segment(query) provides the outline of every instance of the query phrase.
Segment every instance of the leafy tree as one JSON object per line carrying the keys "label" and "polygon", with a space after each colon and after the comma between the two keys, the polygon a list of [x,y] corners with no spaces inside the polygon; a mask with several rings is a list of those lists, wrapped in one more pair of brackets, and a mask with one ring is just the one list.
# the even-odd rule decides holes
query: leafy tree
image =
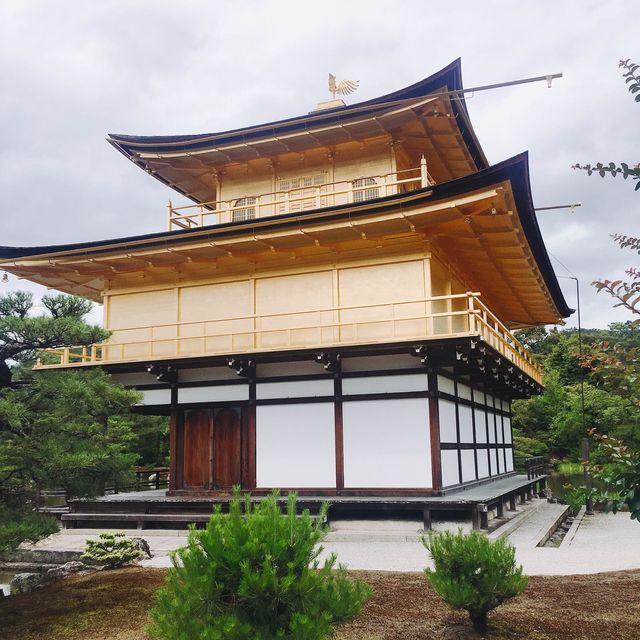
{"label": "leafy tree", "polygon": [[426,568],[425,572],[431,585],[447,604],[454,609],[463,609],[467,611],[475,630],[482,633],[487,629],[487,613],[507,600],[523,592],[527,587],[528,579],[523,573],[522,567],[517,567],[515,560],[515,548],[505,540],[499,539],[493,542],[484,535],[475,531],[467,535],[461,531],[455,534],[449,532],[430,534],[428,538],[423,538],[423,543],[432,556],[434,563],[434,569]]}
{"label": "leafy tree", "polygon": [[151,467],[169,465],[169,420],[167,416],[139,415],[133,414],[131,418],[133,422],[133,438],[129,446],[138,456],[137,465]]}
{"label": "leafy tree", "polygon": [[348,580],[344,568],[335,569],[336,558],[332,555],[321,564],[317,561],[322,548],[317,546],[328,530],[322,523],[327,511],[327,505],[323,506],[317,519],[313,520],[307,511],[298,517],[295,494],[288,495],[286,514],[281,514],[277,491],[255,506],[246,498],[244,507],[237,487],[227,515],[218,504],[205,530],[190,530],[187,547],[177,551],[172,558],[173,566],[151,612],[150,636],[159,640],[179,640],[190,638],[205,640],[285,640],[319,640],[330,636],[332,623],[355,615],[372,592],[367,584]]}
{"label": "leafy tree", "polygon": [[537,326],[516,330],[515,335],[520,342],[540,360],[547,355],[551,347],[557,342],[558,330],[554,328],[550,330],[543,326]]}
{"label": "leafy tree", "polygon": [[[587,437],[589,428],[597,428],[601,433],[620,438],[630,445],[640,445],[640,408],[624,396],[611,392],[597,372],[587,375],[584,387],[584,399],[585,415],[583,421],[581,388],[578,382],[567,383],[563,376],[566,371],[563,367],[558,371],[552,357],[548,356],[544,364],[545,374],[544,378],[545,390],[543,394],[527,400],[520,400],[513,403],[514,446],[517,456],[550,455],[560,458],[567,457],[578,461],[581,438]],[[593,455],[598,459],[599,454],[596,448]]]}
{"label": "leafy tree", "polygon": [[632,519],[640,521],[640,446],[633,447],[627,446],[618,439],[604,436],[595,431],[590,435],[600,443],[600,447],[606,458],[607,464],[592,468],[596,471],[598,478],[605,484],[605,489],[597,496],[605,511],[616,512],[624,508],[628,508]]}
{"label": "leafy tree", "polygon": [[16,550],[22,541],[36,542],[42,538],[58,531],[57,521],[53,517],[37,512],[28,513],[18,510],[0,506],[0,553],[10,552]]}
{"label": "leafy tree", "polygon": [[19,389],[5,389],[0,392],[0,495],[8,499],[13,495],[37,494],[41,489],[62,488],[71,496],[85,496],[99,494],[106,483],[123,479],[136,461],[136,454],[129,448],[134,436],[134,420],[130,414],[130,408],[141,398],[138,392],[126,389],[112,382],[108,374],[99,369],[87,371],[43,371],[36,376],[31,386]]}
{"label": "leafy tree", "polygon": [[[614,178],[618,175],[622,176],[625,181],[629,178],[636,181],[635,190],[640,190],[640,163],[632,167],[623,162],[618,165],[612,161],[607,164],[599,162],[594,165],[589,164],[583,165],[576,163],[572,168],[585,171],[591,176],[594,172],[603,177],[609,175]],[[620,60],[619,67],[624,69],[623,77],[630,93],[635,95],[634,101],[640,102],[640,75],[638,72],[640,65],[634,63],[629,59],[625,60]]]}
{"label": "leafy tree", "polygon": [[[35,512],[43,489],[62,489],[70,496],[88,496],[101,493],[106,484],[128,480],[131,467],[139,460],[151,464],[163,463],[166,455],[166,418],[131,415],[131,406],[137,403],[141,395],[114,383],[102,370],[56,370],[31,373],[31,364],[40,349],[90,344],[104,340],[110,334],[99,327],[87,325],[83,319],[91,309],[91,303],[81,298],[62,295],[46,295],[41,302],[48,313],[35,316],[33,296],[23,291],[0,296],[0,548],[14,548],[24,539],[34,540],[50,532],[55,523]],[[11,383],[16,376],[23,384]]]}
{"label": "leafy tree", "polygon": [[[640,270],[636,267],[629,267],[626,272],[630,279],[629,281],[617,280],[613,281],[609,280],[598,280],[592,283],[599,292],[604,291],[619,301],[613,306],[618,307],[623,307],[635,315],[640,315]],[[631,237],[619,234],[614,234],[612,239],[623,249],[632,249],[636,254],[640,254],[640,238]]]}
{"label": "leafy tree", "polygon": [[513,436],[513,440],[515,456],[519,459],[523,458],[527,458],[535,456],[545,456],[549,454],[549,447],[547,443],[537,438],[535,438],[524,436],[516,429],[514,429]]}
{"label": "leafy tree", "polygon": [[[640,521],[640,446],[626,444],[618,438],[605,435],[595,429],[591,433],[610,463],[600,468],[598,476],[607,486],[602,496],[605,508],[615,511],[625,506],[629,508],[632,517]],[[629,399],[636,407],[640,407],[640,348],[637,338],[632,345],[617,342],[611,343],[603,342],[585,358],[585,364],[601,375],[605,385],[611,392]],[[614,306],[626,308],[635,319],[629,323],[629,328],[637,333],[640,323],[640,268],[633,266],[626,271],[629,280],[598,280],[592,283],[599,292],[605,291],[617,301]],[[623,163],[619,166],[611,162],[607,168],[598,162],[596,169],[602,178],[609,173],[613,178],[620,173],[625,180],[630,177],[636,181],[635,190],[640,190],[640,163],[631,168]],[[623,76],[630,92],[634,97],[635,102],[640,102],[640,66],[628,60],[621,60],[619,66],[624,69]],[[630,249],[640,255],[640,238],[616,233],[613,238],[622,249]],[[584,167],[577,165],[577,169],[586,169],[590,175],[594,169],[588,165]]]}
{"label": "leafy tree", "polygon": [[59,294],[43,296],[42,304],[48,311],[47,315],[31,315],[34,305],[33,294],[25,292],[13,292],[0,297],[0,388],[11,386],[12,377],[11,362],[33,359],[34,355],[37,350],[70,346],[87,346],[105,339],[109,336],[108,332],[97,326],[88,325],[83,319],[91,309],[91,302],[81,298]]}

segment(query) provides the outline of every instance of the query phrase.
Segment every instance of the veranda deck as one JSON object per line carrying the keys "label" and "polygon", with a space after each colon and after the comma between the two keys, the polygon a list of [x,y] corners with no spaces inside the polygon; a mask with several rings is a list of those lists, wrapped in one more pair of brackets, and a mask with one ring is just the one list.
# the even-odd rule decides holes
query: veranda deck
{"label": "veranda deck", "polygon": [[[316,513],[324,502],[330,502],[329,518],[348,511],[366,511],[387,514],[391,512],[422,512],[425,530],[431,529],[432,511],[466,511],[470,513],[474,529],[488,529],[488,514],[494,509],[498,518],[502,517],[505,506],[510,510],[516,510],[516,499],[522,504],[543,491],[547,475],[542,475],[532,478],[522,475],[514,475],[455,489],[440,496],[299,496],[298,507]],[[146,526],[183,527],[191,523],[203,523],[208,520],[214,505],[219,504],[225,508],[233,497],[229,494],[202,496],[167,496],[163,489],[115,494],[89,500],[75,500],[70,502],[70,512],[61,516],[64,527],[97,526],[120,527],[135,526],[140,530]],[[251,496],[252,503],[262,501],[264,496]],[[283,503],[288,499],[284,493],[280,498]]]}

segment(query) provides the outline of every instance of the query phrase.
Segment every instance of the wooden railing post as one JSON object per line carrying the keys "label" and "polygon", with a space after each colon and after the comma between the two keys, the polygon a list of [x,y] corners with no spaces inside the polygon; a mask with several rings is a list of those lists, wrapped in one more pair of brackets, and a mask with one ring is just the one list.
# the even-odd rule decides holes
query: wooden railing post
{"label": "wooden railing post", "polygon": [[168,201],[167,210],[167,225],[168,231],[172,231],[172,220],[173,212],[172,201],[170,200]]}
{"label": "wooden railing post", "polygon": [[469,329],[472,333],[476,331],[476,324],[474,302],[474,297],[472,292],[467,292],[468,319]]}
{"label": "wooden railing post", "polygon": [[422,155],[420,163],[420,167],[421,185],[422,188],[429,186],[428,179],[427,163],[424,155]]}

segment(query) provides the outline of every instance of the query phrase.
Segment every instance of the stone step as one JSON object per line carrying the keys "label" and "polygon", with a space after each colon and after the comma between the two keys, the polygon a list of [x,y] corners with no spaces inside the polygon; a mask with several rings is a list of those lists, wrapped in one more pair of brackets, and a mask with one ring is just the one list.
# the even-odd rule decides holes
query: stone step
{"label": "stone step", "polygon": [[567,516],[570,508],[566,505],[556,504],[552,504],[544,502],[540,507],[532,511],[528,518],[522,520],[517,528],[507,535],[508,539],[517,549],[530,549],[543,545],[551,536],[555,531],[559,525]]}
{"label": "stone step", "polygon": [[488,539],[495,540],[507,537],[522,525],[530,517],[539,509],[541,509],[546,503],[546,499],[534,499],[531,503],[520,507],[524,509],[515,515],[488,534]]}

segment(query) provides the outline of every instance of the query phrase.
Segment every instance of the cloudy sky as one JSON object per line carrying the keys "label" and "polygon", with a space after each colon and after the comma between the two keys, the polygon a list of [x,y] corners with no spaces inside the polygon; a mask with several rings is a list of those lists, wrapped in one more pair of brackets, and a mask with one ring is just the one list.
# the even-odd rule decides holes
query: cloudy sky
{"label": "cloudy sky", "polygon": [[[549,91],[543,83],[476,93],[467,99],[472,122],[491,164],[528,149],[535,205],[540,207],[582,202],[582,208],[539,213],[539,221],[558,276],[577,275],[581,284],[583,326],[601,326],[628,317],[588,285],[596,277],[623,276],[635,255],[618,250],[609,237],[612,232],[640,235],[640,193],[633,193],[633,183],[594,177],[570,169],[576,161],[639,162],[640,107],[627,92],[617,65],[620,58],[640,59],[637,25],[625,2],[562,1],[524,2],[458,0],[448,3],[421,1],[240,1],[114,1],[108,2],[0,0],[0,189],[0,245],[25,246],[92,240],[165,230],[165,202],[176,194],[132,165],[104,141],[105,133],[166,134],[214,132],[304,114],[327,97],[326,73],[360,80],[360,88],[351,101],[365,100],[412,84],[461,56],[465,86],[470,87],[560,72],[565,75]],[[40,294],[42,289],[11,277],[0,292],[26,287]],[[575,306],[575,283],[561,280],[569,306]]]}

